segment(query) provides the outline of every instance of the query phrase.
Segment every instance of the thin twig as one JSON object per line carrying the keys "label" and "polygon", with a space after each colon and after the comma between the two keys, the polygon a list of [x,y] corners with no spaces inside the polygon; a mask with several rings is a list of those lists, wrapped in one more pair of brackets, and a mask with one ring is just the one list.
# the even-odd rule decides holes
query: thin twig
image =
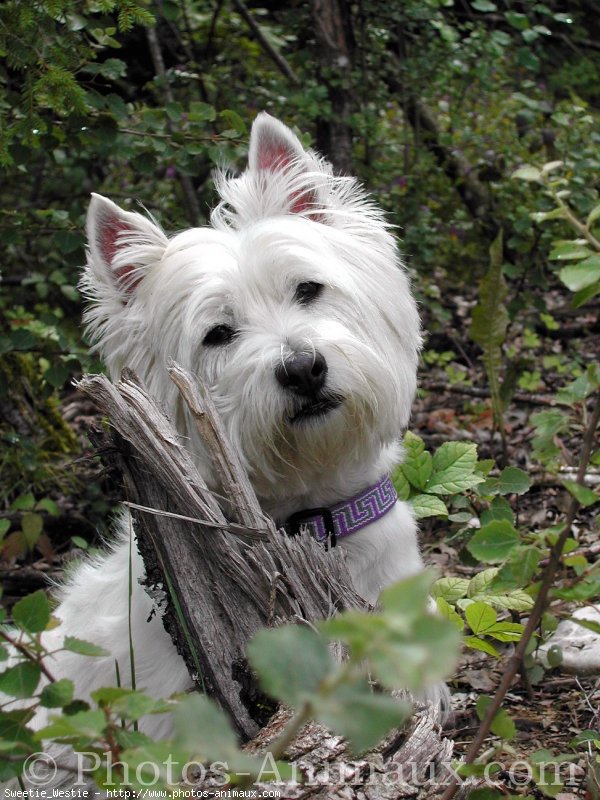
{"label": "thin twig", "polygon": [[33,655],[26,646],[17,641],[4,630],[0,629],[0,637],[3,639],[29,660],[38,665],[42,673],[43,673],[50,683],[56,683],[56,679],[44,664],[42,660],[35,657]]}
{"label": "thin twig", "polygon": [[225,525],[217,523],[204,519],[200,519],[141,505],[128,501],[121,501],[121,504],[130,508],[155,515],[173,518],[192,523],[217,530],[225,530],[237,535],[255,540],[264,540],[267,538],[264,530],[256,528],[250,528],[234,523],[229,523]]}
{"label": "thin twig", "polygon": [[[571,533],[572,526],[580,504],[575,497],[571,496],[564,527],[551,552],[548,564],[544,571],[538,595],[522,636],[515,649],[514,653],[508,661],[503,677],[474,738],[465,755],[464,764],[473,764],[483,743],[488,735],[493,721],[519,669],[527,647],[539,623],[546,606],[547,598],[559,566],[565,542]],[[576,482],[582,486],[593,447],[594,437],[600,418],[600,395],[599,393],[585,433]],[[452,800],[458,788],[458,781],[453,777],[440,800]]]}

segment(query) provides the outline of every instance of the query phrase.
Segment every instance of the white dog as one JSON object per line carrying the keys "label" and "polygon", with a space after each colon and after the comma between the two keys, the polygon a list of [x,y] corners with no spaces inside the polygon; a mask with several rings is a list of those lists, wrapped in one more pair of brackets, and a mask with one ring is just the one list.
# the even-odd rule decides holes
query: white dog
{"label": "white dog", "polygon": [[[217,183],[222,200],[213,213],[210,227],[191,229],[168,238],[147,216],[124,211],[107,199],[94,194],[88,216],[89,259],[82,284],[89,303],[84,320],[115,381],[125,365],[132,368],[167,409],[209,485],[213,485],[208,458],[164,365],[172,358],[209,383],[231,439],[240,452],[262,506],[282,526],[300,512],[317,538],[327,538],[345,555],[357,591],[373,604],[383,587],[422,569],[415,524],[408,505],[398,500],[387,476],[400,457],[398,439],[410,415],[421,339],[417,309],[393,239],[380,213],[351,178],[334,177],[328,164],[304,148],[287,126],[262,113],[252,128],[248,169],[238,179],[221,175]],[[56,614],[63,624],[43,636],[51,649],[68,633],[95,642],[110,651],[110,658],[90,659],[60,651],[48,663],[54,676],[74,679],[79,696],[86,697],[91,689],[115,683],[115,661],[119,666],[122,685],[129,685],[129,623],[135,652],[137,686],[160,698],[191,687],[188,672],[138,580],[145,570],[140,556],[133,554],[134,592],[128,613],[129,517],[124,515],[118,540],[110,552],[80,565],[62,591]],[[149,718],[144,729],[153,736],[167,736],[170,722],[163,716]]]}

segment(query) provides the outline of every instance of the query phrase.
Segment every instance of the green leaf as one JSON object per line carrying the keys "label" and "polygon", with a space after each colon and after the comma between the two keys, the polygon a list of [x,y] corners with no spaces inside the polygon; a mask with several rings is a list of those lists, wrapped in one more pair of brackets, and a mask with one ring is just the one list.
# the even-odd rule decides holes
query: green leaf
{"label": "green leaf", "polygon": [[536,167],[529,165],[524,165],[515,170],[511,175],[511,179],[518,179],[533,182],[540,181],[542,176],[541,171]]}
{"label": "green leaf", "polygon": [[470,598],[474,598],[478,595],[487,592],[491,586],[497,574],[499,568],[492,567],[480,571],[469,581],[467,594],[466,596]]}
{"label": "green leaf", "polygon": [[531,481],[524,471],[515,467],[507,467],[501,471],[498,481],[498,490],[499,494],[523,494],[528,491],[531,485]]}
{"label": "green leaf", "polygon": [[[495,715],[491,727],[491,731],[496,735],[506,741],[514,738],[517,732],[515,724],[508,714],[505,709],[499,709]],[[491,697],[484,695],[480,695],[476,702],[476,711],[480,720],[483,720],[492,701]]]}
{"label": "green leaf", "polygon": [[335,666],[324,638],[308,628],[292,625],[286,625],[276,629],[261,631],[254,636],[247,649],[247,654],[251,665],[259,676],[262,687],[270,696],[296,707],[319,691],[319,686],[326,676],[334,670]]}
{"label": "green leaf", "polygon": [[497,7],[495,3],[490,0],[473,0],[472,5],[473,9],[481,13],[488,13],[497,11]]}
{"label": "green leaf", "polygon": [[442,617],[452,622],[459,631],[464,630],[464,622],[462,618],[450,604],[442,597],[438,597],[436,600],[438,611]]}
{"label": "green leaf", "polygon": [[523,31],[529,28],[530,23],[528,17],[524,14],[518,12],[506,11],[504,16],[508,23],[514,28],[519,31]]}
{"label": "green leaf", "polygon": [[41,672],[39,665],[31,661],[23,661],[7,669],[0,674],[0,691],[11,697],[22,698],[28,698],[32,696],[40,680]]}
{"label": "green leaf", "polygon": [[136,721],[146,715],[170,712],[174,709],[170,702],[155,699],[140,691],[117,687],[105,687],[91,692],[91,697],[102,707],[107,707],[111,709],[115,716],[125,720]]}
{"label": "green leaf", "polygon": [[503,565],[494,581],[494,589],[518,588],[528,585],[530,581],[536,573],[543,554],[542,550],[534,546],[517,546],[510,554],[507,562]]}
{"label": "green leaf", "polygon": [[50,608],[48,600],[43,590],[37,590],[37,591],[25,597],[16,603],[13,609],[13,618],[16,625],[31,633],[37,633],[45,630],[50,620]]}
{"label": "green leaf", "polygon": [[584,507],[588,507],[600,501],[600,496],[594,491],[571,480],[566,480],[562,483],[572,496]]}
{"label": "green leaf", "polygon": [[426,451],[423,440],[419,437],[407,430],[403,440],[403,445],[405,452],[405,459],[401,465],[401,469],[406,479],[417,489],[424,490],[432,471],[432,457],[430,453]]}
{"label": "green leaf", "polygon": [[454,603],[459,599],[467,596],[469,584],[469,580],[464,578],[452,577],[446,577],[438,580],[432,586],[431,594],[434,599],[442,598],[449,603]]}
{"label": "green leaf", "polygon": [[554,246],[549,255],[549,260],[575,260],[586,259],[592,256],[592,252],[585,244],[580,241],[567,240],[555,242]]}
{"label": "green leaf", "polygon": [[11,526],[10,520],[6,519],[0,519],[0,545],[4,539],[6,534],[9,530]]}
{"label": "green leaf", "polygon": [[559,274],[561,280],[571,291],[576,292],[586,288],[594,284],[600,280],[600,255],[595,255],[577,263],[569,265],[561,269]]}
{"label": "green leaf", "polygon": [[475,472],[477,461],[477,449],[475,444],[464,442],[446,442],[437,449],[433,457],[433,471],[427,487],[427,492],[437,494],[451,494],[466,490],[483,481],[483,477]]}
{"label": "green leaf", "polygon": [[408,501],[413,510],[416,519],[421,519],[429,517],[448,517],[448,512],[447,507],[441,498],[434,495],[424,494],[418,494]]}
{"label": "green leaf", "polygon": [[597,204],[589,213],[586,220],[586,226],[589,230],[593,224],[600,218],[600,204]]}
{"label": "green leaf", "polygon": [[394,470],[392,477],[392,480],[398,494],[399,499],[404,501],[409,499],[411,491],[411,487],[402,470],[401,465]]}
{"label": "green leaf", "polygon": [[[434,574],[431,569],[424,569],[417,573],[385,588],[380,594],[380,603],[385,612],[394,612],[403,616],[407,619],[414,620],[419,616],[427,613],[429,597],[432,585]],[[369,615],[365,619],[370,620]]]}
{"label": "green leaf", "polygon": [[316,718],[328,728],[347,739],[354,753],[362,753],[379,742],[389,731],[402,725],[411,713],[410,703],[382,694],[375,694],[368,685],[358,684],[356,685],[341,685],[338,690],[320,699],[315,708]]}
{"label": "green leaf", "polygon": [[41,705],[47,708],[61,708],[72,701],[74,693],[74,685],[72,681],[67,679],[60,679],[44,687],[41,693],[40,700]]}
{"label": "green leaf", "polygon": [[34,547],[43,529],[43,519],[40,514],[32,513],[28,513],[22,518],[21,525],[27,544],[30,549]]}
{"label": "green leaf", "polygon": [[464,644],[471,648],[485,653],[494,657],[499,658],[501,653],[489,642],[474,636],[469,636],[464,638]]}
{"label": "green leaf", "polygon": [[480,519],[482,527],[494,520],[506,520],[513,525],[515,517],[509,502],[503,497],[494,497],[488,509],[482,513]]}
{"label": "green leaf", "polygon": [[571,304],[573,308],[578,308],[600,293],[600,280],[598,282],[590,286],[575,293],[573,296]]}
{"label": "green leaf", "polygon": [[519,543],[519,534],[508,520],[494,520],[483,526],[471,539],[466,546],[469,552],[477,559],[486,563],[497,563],[503,561],[514,547]]}
{"label": "green leaf", "polygon": [[76,741],[93,742],[98,739],[102,739],[108,723],[103,710],[86,710],[70,715],[57,716],[53,718],[50,724],[37,733],[38,739],[55,739],[61,741]]}
{"label": "green leaf", "polygon": [[492,607],[486,603],[482,602],[474,602],[465,609],[465,615],[467,622],[474,634],[478,634],[483,635],[487,633],[488,629],[495,625],[497,617],[496,613]]}
{"label": "green leaf", "polygon": [[72,636],[66,636],[64,640],[63,647],[65,650],[85,656],[94,657],[103,657],[111,655],[107,650],[99,646]]}
{"label": "green leaf", "polygon": [[35,504],[35,496],[31,493],[27,493],[18,497],[12,502],[10,506],[12,510],[30,510],[34,508]]}
{"label": "green leaf", "polygon": [[175,732],[175,739],[178,745],[190,753],[198,754],[209,760],[213,758],[222,758],[225,753],[238,749],[236,734],[223,711],[218,708],[214,702],[205,696],[198,694],[188,695],[178,706],[173,715],[173,721]]}

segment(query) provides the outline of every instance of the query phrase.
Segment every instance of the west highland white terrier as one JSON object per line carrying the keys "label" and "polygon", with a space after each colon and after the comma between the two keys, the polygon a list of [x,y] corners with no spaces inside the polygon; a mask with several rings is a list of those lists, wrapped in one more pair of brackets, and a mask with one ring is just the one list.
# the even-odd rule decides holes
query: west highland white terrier
{"label": "west highland white terrier", "polygon": [[[248,169],[239,177],[218,176],[221,201],[212,214],[211,225],[167,236],[154,221],[141,214],[125,211],[104,197],[93,195],[87,221],[89,252],[82,287],[90,303],[85,313],[86,326],[115,381],[126,365],[142,377],[151,393],[167,408],[209,486],[213,485],[209,460],[164,365],[172,358],[208,382],[231,439],[238,450],[264,510],[280,525],[298,523],[298,511],[317,539],[329,538],[346,557],[355,588],[369,603],[376,603],[381,588],[422,569],[415,522],[407,504],[398,500],[388,474],[400,458],[399,436],[409,420],[421,340],[418,312],[396,245],[381,212],[352,178],[335,177],[328,163],[303,147],[289,128],[265,113],[258,115],[251,132]],[[193,682],[139,581],[145,571],[140,555],[133,553],[133,593],[129,615],[130,519],[124,515],[115,546],[105,554],[83,561],[63,588],[55,614],[63,623],[43,636],[49,650],[59,645],[66,634],[93,641],[110,652],[110,657],[85,660],[69,652],[57,652],[48,663],[53,675],[73,679],[78,696],[85,698],[93,688],[114,684],[117,662],[123,686],[130,685],[129,624],[135,653],[136,684],[158,698],[189,689]],[[148,718],[143,729],[155,738],[169,734],[170,721],[163,715]]]}

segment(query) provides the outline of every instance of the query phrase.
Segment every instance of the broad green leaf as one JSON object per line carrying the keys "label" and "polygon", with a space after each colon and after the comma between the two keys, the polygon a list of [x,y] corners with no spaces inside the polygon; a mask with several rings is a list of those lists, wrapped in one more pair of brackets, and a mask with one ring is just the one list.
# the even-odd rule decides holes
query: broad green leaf
{"label": "broad green leaf", "polygon": [[588,507],[600,501],[600,495],[588,488],[571,480],[564,480],[563,484],[570,494],[575,497],[580,504],[585,507]]}
{"label": "broad green leaf", "polygon": [[28,513],[22,518],[21,525],[22,530],[29,548],[33,548],[37,541],[43,529],[43,519],[40,514],[32,513]]}
{"label": "broad green leaf", "polygon": [[501,610],[528,611],[533,607],[534,603],[533,598],[521,589],[515,589],[502,594],[498,593],[489,593],[473,599],[483,599],[492,606]]}
{"label": "broad green leaf", "polygon": [[315,708],[316,718],[329,729],[347,739],[353,752],[359,754],[378,743],[391,729],[399,727],[404,723],[411,713],[411,707],[409,703],[387,695],[374,693],[368,685],[341,685],[338,690],[320,699]]}
{"label": "broad green leaf", "polygon": [[528,491],[531,485],[531,481],[524,471],[515,467],[507,467],[501,471],[498,481],[498,490],[499,494],[523,494]]}
{"label": "broad green leaf", "polygon": [[598,204],[590,211],[587,217],[586,222],[586,227],[589,229],[600,217],[600,204]]}
{"label": "broad green leaf", "polygon": [[41,692],[40,701],[41,705],[47,708],[60,708],[66,705],[72,701],[74,693],[74,686],[72,681],[67,679],[61,679],[45,686]]}
{"label": "broad green leaf", "polygon": [[473,599],[476,595],[483,594],[488,591],[494,580],[498,572],[498,568],[493,567],[479,571],[468,583],[468,587],[466,596]]}
{"label": "broad green leaf", "polygon": [[454,603],[459,599],[467,596],[469,584],[469,580],[464,578],[452,577],[446,577],[438,580],[434,583],[431,590],[431,594],[434,599],[438,598],[442,598],[449,603]]}
{"label": "broad green leaf", "polygon": [[505,620],[497,622],[486,630],[485,635],[489,636],[499,641],[504,642],[519,641],[524,631],[524,626],[519,623],[515,623]]}
{"label": "broad green leaf", "polygon": [[185,698],[178,706],[173,715],[173,723],[175,731],[175,741],[177,745],[186,751],[209,761],[215,759],[224,759],[228,754],[238,750],[237,736],[224,712],[219,709],[215,703],[206,696],[198,694],[192,694]]}
{"label": "broad green leaf", "polygon": [[491,628],[495,625],[497,617],[496,613],[491,606],[483,602],[474,602],[465,609],[465,615],[467,622],[474,634],[484,635]]}
{"label": "broad green leaf", "polygon": [[434,495],[424,494],[419,494],[410,499],[409,503],[413,510],[416,519],[422,519],[435,516],[448,517],[448,512],[447,507],[441,498]]}
{"label": "broad green leaf", "polygon": [[519,543],[519,534],[508,520],[493,520],[479,530],[467,544],[467,549],[477,559],[486,563],[497,563],[503,561],[514,547]]}
{"label": "broad green leaf", "polygon": [[85,710],[71,715],[55,716],[48,726],[40,730],[37,734],[37,739],[55,739],[61,741],[75,741],[80,740],[91,742],[103,738],[104,732],[108,723],[103,711],[99,710]]}
{"label": "broad green leaf", "polygon": [[416,488],[422,490],[424,489],[431,474],[432,468],[432,457],[430,453],[425,450],[425,446],[423,440],[419,437],[408,430],[403,438],[403,446],[405,453],[405,458],[401,465],[401,469],[406,479]]}
{"label": "broad green leaf", "polygon": [[432,585],[434,574],[431,569],[424,569],[414,575],[399,581],[385,588],[380,594],[380,603],[384,611],[397,613],[414,620],[418,615],[427,613],[429,597]]}
{"label": "broad green leaf", "polygon": [[410,497],[411,489],[410,484],[404,474],[400,465],[399,467],[395,469],[392,476],[392,480],[400,500],[406,500]]}
{"label": "broad green leaf", "polygon": [[530,165],[523,165],[516,170],[511,174],[511,178],[523,180],[530,182],[541,181],[542,172],[537,168]]}
{"label": "broad green leaf", "polygon": [[268,694],[285,703],[295,706],[314,696],[318,691],[320,684],[326,676],[334,670],[335,666],[324,638],[308,628],[292,625],[286,625],[276,629],[259,631],[254,637],[246,650],[251,665],[259,676],[262,687]]}
{"label": "broad green leaf", "polygon": [[569,240],[565,241],[555,242],[552,250],[549,255],[549,260],[576,260],[585,259],[591,256],[592,252],[587,246],[584,241],[574,241]]}
{"label": "broad green leaf", "polygon": [[590,286],[575,293],[572,298],[571,305],[574,308],[578,308],[600,293],[600,280],[598,282]]}
{"label": "broad green leaf", "polygon": [[31,661],[23,661],[3,671],[0,675],[0,691],[11,697],[22,698],[28,698],[32,696],[39,682],[41,675],[41,671],[39,665]]}
{"label": "broad green leaf", "polygon": [[482,527],[494,520],[507,520],[509,523],[514,524],[515,516],[509,502],[503,497],[494,497],[489,508],[482,513],[480,519]]}
{"label": "broad green leaf", "polygon": [[473,0],[471,4],[473,9],[481,13],[488,13],[497,11],[497,7],[495,3],[490,0]]}
{"label": "broad green leaf", "polygon": [[30,633],[37,633],[45,630],[50,620],[50,608],[48,600],[43,590],[37,590],[37,591],[25,597],[16,603],[13,609],[13,617],[14,621],[17,625]]}
{"label": "broad green leaf", "polygon": [[485,653],[494,657],[499,658],[501,653],[489,642],[474,636],[469,636],[464,638],[464,644],[471,648]]}
{"label": "broad green leaf", "polygon": [[108,687],[93,691],[90,696],[101,706],[109,707],[118,718],[127,720],[136,721],[147,715],[170,712],[174,707],[166,701],[152,698],[140,691],[115,687]]}
{"label": "broad green leaf", "polygon": [[438,597],[436,600],[438,611],[442,617],[452,622],[459,631],[464,630],[464,622],[462,618],[450,604],[442,597]]}
{"label": "broad green leaf", "polygon": [[85,656],[94,657],[103,657],[111,655],[107,650],[99,646],[72,636],[66,636],[63,643],[63,647],[65,650]]}
{"label": "broad green leaf", "polygon": [[493,586],[495,590],[518,588],[523,586],[527,586],[537,571],[544,551],[534,546],[517,546],[510,554],[507,562],[502,566],[494,582]]}
{"label": "broad green leaf", "polygon": [[595,255],[582,261],[562,268],[559,273],[561,281],[572,291],[575,292],[585,289],[600,280],[600,255]]}
{"label": "broad green leaf", "polygon": [[477,460],[477,449],[475,444],[464,442],[446,442],[437,449],[433,457],[433,471],[427,487],[427,492],[437,494],[451,494],[466,490],[483,481],[483,477],[475,472]]}

